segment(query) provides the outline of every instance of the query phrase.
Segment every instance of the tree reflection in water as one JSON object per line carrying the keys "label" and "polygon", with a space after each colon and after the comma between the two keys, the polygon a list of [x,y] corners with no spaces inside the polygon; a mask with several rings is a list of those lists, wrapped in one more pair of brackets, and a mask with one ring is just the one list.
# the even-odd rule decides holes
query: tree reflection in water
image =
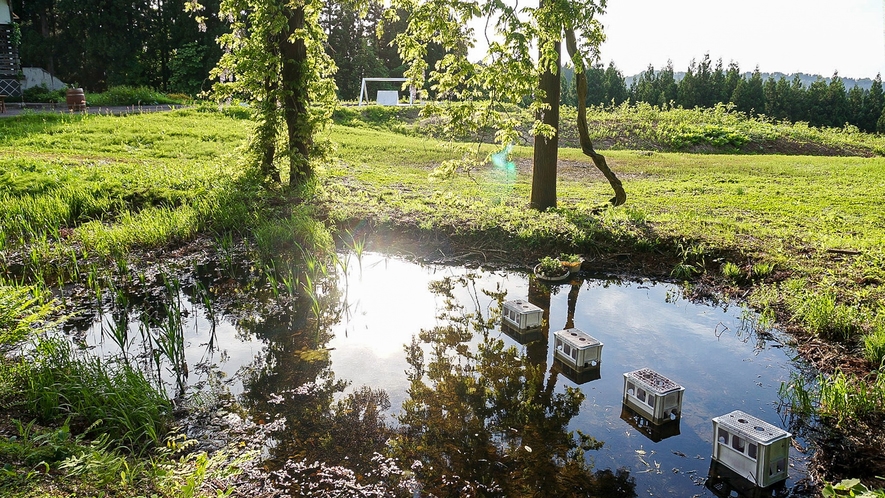
{"label": "tree reflection in water", "polygon": [[[356,389],[346,396],[340,396],[349,383],[335,378],[327,346],[332,337],[329,325],[340,320],[344,309],[337,283],[332,277],[313,280],[315,287],[292,301],[288,309],[271,314],[259,322],[240,324],[245,329],[249,330],[268,344],[263,357],[257,358],[244,373],[244,389],[243,404],[255,419],[269,421],[281,418],[285,423],[271,434],[273,441],[269,445],[269,469],[292,469],[291,462],[322,462],[325,467],[343,467],[359,475],[367,475],[375,468],[374,455],[384,450],[391,432],[383,417],[390,404],[386,391],[365,386]],[[316,483],[304,484],[303,479],[316,479],[316,468],[301,469],[302,476],[288,476],[278,482],[293,491],[302,492],[308,487],[317,492]],[[330,483],[332,488],[341,483]]]}
{"label": "tree reflection in water", "polygon": [[[431,285],[431,291],[444,298],[438,327],[420,332],[406,348],[410,388],[394,429],[383,416],[390,406],[386,392],[363,386],[342,397],[347,384],[335,378],[327,346],[332,334],[328,325],[339,320],[343,311],[339,292],[332,278],[320,280],[311,295],[323,300],[319,305],[302,297],[295,300],[286,312],[268,314],[261,322],[239,324],[266,342],[266,352],[245,371],[243,404],[254,420],[282,420],[265,447],[269,457],[266,468],[273,474],[255,489],[269,491],[268,487],[315,496],[463,496],[584,496],[635,497],[635,483],[626,470],[594,470],[584,454],[603,445],[589,435],[567,429],[585,397],[579,389],[556,390],[557,371],[547,372],[547,340],[531,343],[523,354],[494,336],[499,313],[485,317],[479,299],[471,300],[476,311],[468,312],[455,297],[456,290],[475,289],[473,276],[443,279]],[[549,310],[550,288],[532,284],[530,300]],[[501,306],[506,292],[485,292]]]}
{"label": "tree reflection in water", "polygon": [[[569,422],[578,412],[585,395],[579,390],[567,386],[561,393],[555,390],[556,374],[553,370],[545,379],[547,341],[531,344],[524,355],[491,334],[499,317],[493,314],[487,320],[480,309],[469,313],[454,297],[456,286],[471,286],[470,277],[453,278],[449,277],[433,285],[431,290],[445,298],[446,308],[440,317],[442,325],[421,332],[406,348],[410,368],[407,373],[410,383],[409,396],[399,417],[400,434],[391,440],[392,453],[402,462],[415,462],[412,466],[426,493],[438,496],[592,496],[635,497],[635,483],[626,470],[593,472],[584,452],[602,447],[602,443],[579,431],[568,431]],[[549,288],[532,287],[529,300],[549,310]],[[498,301],[498,310],[504,299],[504,293],[485,292]]]}

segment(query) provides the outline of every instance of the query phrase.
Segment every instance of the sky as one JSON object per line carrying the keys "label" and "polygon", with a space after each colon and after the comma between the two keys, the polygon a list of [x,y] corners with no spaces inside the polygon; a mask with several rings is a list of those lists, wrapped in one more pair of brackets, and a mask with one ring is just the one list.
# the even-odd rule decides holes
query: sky
{"label": "sky", "polygon": [[671,59],[675,71],[685,71],[692,59],[700,61],[707,52],[714,62],[721,57],[726,68],[730,61],[738,62],[741,71],[751,71],[758,66],[761,72],[769,72],[818,74],[827,77],[837,71],[841,77],[872,78],[879,72],[885,77],[885,0],[745,0],[738,2],[718,0],[607,0],[607,13],[601,18],[607,38],[601,49],[601,61],[606,65],[612,60],[625,76],[632,76],[645,70],[651,64],[659,70]]}

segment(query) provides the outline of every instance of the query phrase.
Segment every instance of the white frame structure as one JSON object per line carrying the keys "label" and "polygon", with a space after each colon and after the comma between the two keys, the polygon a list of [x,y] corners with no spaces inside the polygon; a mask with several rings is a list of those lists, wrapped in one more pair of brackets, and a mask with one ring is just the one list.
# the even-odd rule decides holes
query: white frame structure
{"label": "white frame structure", "polygon": [[[364,98],[365,98],[367,104],[369,101],[366,82],[404,82],[408,81],[408,78],[395,78],[373,77],[369,78],[362,78],[362,80],[358,106],[362,106]],[[414,105],[415,94],[414,87],[412,86],[409,93],[409,105]]]}

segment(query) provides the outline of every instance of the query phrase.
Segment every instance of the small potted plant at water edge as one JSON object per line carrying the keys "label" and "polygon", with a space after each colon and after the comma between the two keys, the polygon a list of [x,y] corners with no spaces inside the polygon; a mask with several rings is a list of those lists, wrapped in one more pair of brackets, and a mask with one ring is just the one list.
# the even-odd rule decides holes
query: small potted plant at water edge
{"label": "small potted plant at water edge", "polygon": [[535,276],[542,280],[551,281],[559,281],[564,280],[569,277],[570,272],[568,268],[564,267],[562,263],[559,259],[546,256],[534,267],[534,272]]}
{"label": "small potted plant at water edge", "polygon": [[582,257],[576,254],[571,254],[561,253],[559,259],[562,266],[566,268],[571,272],[575,272],[580,270],[583,259]]}

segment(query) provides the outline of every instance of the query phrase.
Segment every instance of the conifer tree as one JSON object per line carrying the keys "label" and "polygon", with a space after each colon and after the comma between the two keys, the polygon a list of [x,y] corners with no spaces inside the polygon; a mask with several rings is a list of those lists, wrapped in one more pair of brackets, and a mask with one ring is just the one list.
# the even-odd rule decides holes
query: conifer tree
{"label": "conifer tree", "polygon": [[877,131],[877,125],[878,117],[882,115],[883,110],[885,110],[885,93],[883,90],[881,75],[877,74],[873,81],[870,90],[866,93],[863,106],[862,118],[861,122],[858,126],[864,131],[872,133]]}

